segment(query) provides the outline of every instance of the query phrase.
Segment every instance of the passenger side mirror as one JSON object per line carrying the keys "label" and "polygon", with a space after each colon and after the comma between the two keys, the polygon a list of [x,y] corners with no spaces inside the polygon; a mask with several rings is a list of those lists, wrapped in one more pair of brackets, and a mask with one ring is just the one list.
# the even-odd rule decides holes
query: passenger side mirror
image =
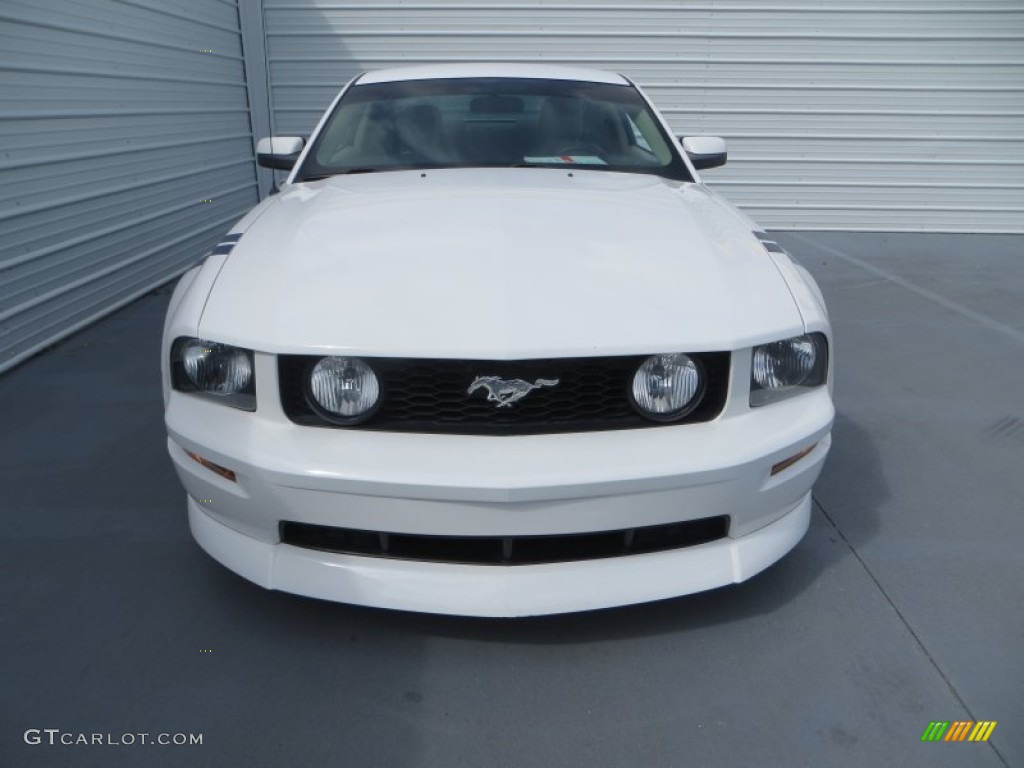
{"label": "passenger side mirror", "polygon": [[302,137],[273,137],[261,138],[257,144],[256,150],[257,164],[262,167],[281,170],[291,170],[303,149],[305,142]]}
{"label": "passenger side mirror", "polygon": [[724,165],[727,160],[727,149],[725,140],[719,137],[703,136],[693,136],[691,137],[679,137],[684,150],[697,170],[716,167]]}

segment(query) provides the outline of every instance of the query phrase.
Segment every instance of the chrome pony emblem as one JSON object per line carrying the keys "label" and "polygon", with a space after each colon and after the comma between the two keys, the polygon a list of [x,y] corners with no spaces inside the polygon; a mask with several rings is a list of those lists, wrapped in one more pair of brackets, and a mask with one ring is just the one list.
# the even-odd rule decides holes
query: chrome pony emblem
{"label": "chrome pony emblem", "polygon": [[559,384],[560,379],[537,379],[533,384],[521,379],[506,380],[496,376],[478,376],[468,388],[467,394],[472,394],[480,388],[487,388],[487,401],[496,402],[498,408],[509,406],[526,396],[530,392],[543,386],[553,387]]}

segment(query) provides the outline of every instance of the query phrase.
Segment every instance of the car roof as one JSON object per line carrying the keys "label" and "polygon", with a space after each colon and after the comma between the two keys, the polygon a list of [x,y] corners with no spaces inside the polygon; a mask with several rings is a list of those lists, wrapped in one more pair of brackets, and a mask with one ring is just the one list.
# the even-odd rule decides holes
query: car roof
{"label": "car roof", "polygon": [[357,85],[412,80],[471,78],[515,78],[568,80],[626,85],[630,82],[621,75],[602,70],[552,65],[501,63],[459,63],[400,67],[367,72],[358,79]]}

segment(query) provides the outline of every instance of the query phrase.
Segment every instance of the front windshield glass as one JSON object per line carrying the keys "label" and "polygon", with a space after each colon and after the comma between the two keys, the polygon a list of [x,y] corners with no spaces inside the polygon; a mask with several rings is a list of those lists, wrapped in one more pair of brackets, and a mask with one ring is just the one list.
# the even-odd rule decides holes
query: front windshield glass
{"label": "front windshield glass", "polygon": [[342,97],[299,172],[297,180],[308,180],[334,174],[409,169],[461,167],[553,167],[649,173],[681,180],[691,180],[686,167],[670,147],[668,137],[639,93],[632,86],[575,81],[507,78],[413,80],[352,86]]}

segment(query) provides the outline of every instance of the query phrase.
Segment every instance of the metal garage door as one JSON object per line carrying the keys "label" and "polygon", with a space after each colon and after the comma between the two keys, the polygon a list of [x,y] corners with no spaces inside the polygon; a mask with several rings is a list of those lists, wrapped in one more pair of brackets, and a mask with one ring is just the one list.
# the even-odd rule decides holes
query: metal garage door
{"label": "metal garage door", "polygon": [[237,10],[234,0],[76,0],[3,0],[0,11],[0,370],[10,367],[47,344],[169,279],[195,260],[257,199],[250,123]]}
{"label": "metal garage door", "polygon": [[491,0],[485,2],[265,0],[264,11],[273,121],[276,132],[306,134],[341,83],[362,70],[405,63],[474,60],[560,62],[614,69],[633,78],[647,90],[680,133],[724,135],[730,142],[730,165],[705,177],[765,225],[778,228],[1024,232],[1024,7],[1019,0],[790,0],[774,3],[739,0],[619,0]]}

